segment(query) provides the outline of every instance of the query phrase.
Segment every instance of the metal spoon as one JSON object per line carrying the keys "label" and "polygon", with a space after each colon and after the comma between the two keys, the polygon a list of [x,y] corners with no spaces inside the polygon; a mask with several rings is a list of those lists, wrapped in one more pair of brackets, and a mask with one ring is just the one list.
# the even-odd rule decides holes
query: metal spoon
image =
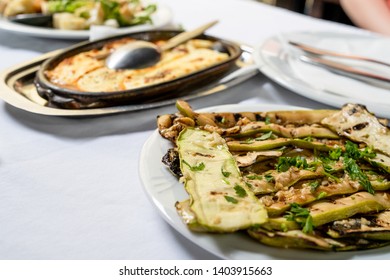
{"label": "metal spoon", "polygon": [[117,49],[111,54],[108,57],[106,61],[106,66],[111,69],[139,69],[149,67],[157,63],[161,58],[161,53],[202,34],[206,30],[216,24],[219,21],[212,21],[191,31],[183,32],[167,41],[164,45],[158,46],[150,42],[138,40],[127,44]]}
{"label": "metal spoon", "polygon": [[10,17],[7,19],[13,22],[30,25],[35,26],[49,26],[52,22],[52,15],[50,14],[34,13],[30,13],[32,14],[21,14]]}

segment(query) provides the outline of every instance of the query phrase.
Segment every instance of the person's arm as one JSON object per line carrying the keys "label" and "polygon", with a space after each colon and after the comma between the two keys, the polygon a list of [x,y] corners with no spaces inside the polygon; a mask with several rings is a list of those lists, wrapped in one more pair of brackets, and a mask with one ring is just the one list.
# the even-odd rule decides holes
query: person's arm
{"label": "person's arm", "polygon": [[386,0],[340,0],[340,4],[345,12],[350,18],[352,22],[356,25],[360,27],[368,30],[386,35],[390,35],[390,8],[387,4]]}

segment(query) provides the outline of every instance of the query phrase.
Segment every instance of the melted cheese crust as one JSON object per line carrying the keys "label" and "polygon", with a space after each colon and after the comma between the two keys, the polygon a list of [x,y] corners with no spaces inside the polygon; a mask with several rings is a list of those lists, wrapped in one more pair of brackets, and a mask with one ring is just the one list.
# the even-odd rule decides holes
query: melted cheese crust
{"label": "melted cheese crust", "polygon": [[[106,67],[105,62],[106,57],[115,49],[134,39],[121,39],[105,45],[102,49],[83,52],[63,60],[54,69],[44,72],[49,81],[64,88],[76,90],[84,92],[109,92],[135,89],[170,81],[190,74],[207,68],[225,61],[229,58],[228,54],[219,52],[211,49],[213,42],[206,40],[194,39],[171,50],[164,52],[160,61],[154,66],[142,69],[126,70],[113,70]],[[165,42],[160,41],[155,44],[162,44]]]}

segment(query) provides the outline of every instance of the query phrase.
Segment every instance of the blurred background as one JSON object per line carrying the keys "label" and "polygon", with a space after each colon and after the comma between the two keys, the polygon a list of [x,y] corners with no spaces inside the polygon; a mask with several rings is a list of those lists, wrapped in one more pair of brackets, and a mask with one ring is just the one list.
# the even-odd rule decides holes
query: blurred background
{"label": "blurred background", "polygon": [[280,7],[296,12],[310,16],[323,19],[337,22],[349,25],[354,25],[349,18],[345,13],[340,5],[339,0],[256,0],[263,3]]}

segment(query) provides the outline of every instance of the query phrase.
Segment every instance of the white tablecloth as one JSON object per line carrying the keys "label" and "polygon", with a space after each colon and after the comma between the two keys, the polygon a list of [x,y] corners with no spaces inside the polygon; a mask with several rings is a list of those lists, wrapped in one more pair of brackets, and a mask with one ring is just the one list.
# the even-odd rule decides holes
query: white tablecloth
{"label": "white tablecloth", "polygon": [[[148,111],[92,118],[67,118],[36,115],[15,108],[0,101],[0,259],[211,259],[215,257],[184,238],[166,223],[146,196],[138,176],[138,163],[140,151],[145,141],[156,127],[155,120],[158,114],[176,112],[174,105]],[[189,29],[213,19],[219,19],[221,23],[210,29],[209,34],[253,45],[276,33],[309,30],[353,30],[352,27],[315,19],[249,0],[155,0],[170,6],[174,16],[173,22]],[[285,104],[317,108],[326,106],[296,95],[274,84],[260,74],[250,80],[230,90],[191,102],[194,108],[221,104],[236,103],[250,99],[254,102]],[[42,39],[0,31],[0,70],[48,51],[69,45],[74,42],[51,39]]]}

